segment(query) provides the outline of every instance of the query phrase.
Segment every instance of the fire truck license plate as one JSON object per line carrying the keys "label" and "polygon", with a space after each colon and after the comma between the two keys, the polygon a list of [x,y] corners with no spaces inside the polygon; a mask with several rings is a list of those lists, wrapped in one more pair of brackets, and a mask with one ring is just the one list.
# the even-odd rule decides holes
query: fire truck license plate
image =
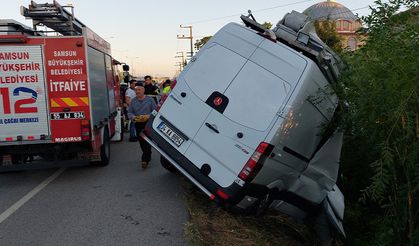
{"label": "fire truck license plate", "polygon": [[85,113],[83,112],[61,112],[57,113],[51,113],[51,119],[54,120],[58,120],[75,119],[84,119],[85,117]]}
{"label": "fire truck license plate", "polygon": [[181,137],[171,129],[163,122],[162,121],[158,127],[159,130],[163,133],[174,143],[179,147],[184,141],[185,140]]}

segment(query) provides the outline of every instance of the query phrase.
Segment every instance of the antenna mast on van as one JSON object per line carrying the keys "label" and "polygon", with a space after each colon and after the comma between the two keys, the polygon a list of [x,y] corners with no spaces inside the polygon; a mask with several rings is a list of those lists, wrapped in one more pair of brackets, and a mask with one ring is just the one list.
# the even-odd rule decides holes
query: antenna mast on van
{"label": "antenna mast on van", "polygon": [[[63,35],[63,36],[82,35],[84,24],[74,17],[74,7],[71,5],[62,6],[55,0],[51,3],[39,4],[32,0],[28,8],[21,6],[21,14],[27,18],[33,20],[33,27],[36,31],[38,26],[45,26]],[[70,12],[64,8],[69,8],[72,10]]]}

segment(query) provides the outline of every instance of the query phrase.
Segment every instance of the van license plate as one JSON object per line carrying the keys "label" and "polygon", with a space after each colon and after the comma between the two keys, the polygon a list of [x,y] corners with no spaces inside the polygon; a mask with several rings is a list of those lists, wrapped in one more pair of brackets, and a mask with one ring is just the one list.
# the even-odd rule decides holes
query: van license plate
{"label": "van license plate", "polygon": [[181,137],[175,132],[171,129],[163,122],[162,121],[158,127],[159,130],[163,133],[174,143],[179,147],[184,141],[185,140]]}

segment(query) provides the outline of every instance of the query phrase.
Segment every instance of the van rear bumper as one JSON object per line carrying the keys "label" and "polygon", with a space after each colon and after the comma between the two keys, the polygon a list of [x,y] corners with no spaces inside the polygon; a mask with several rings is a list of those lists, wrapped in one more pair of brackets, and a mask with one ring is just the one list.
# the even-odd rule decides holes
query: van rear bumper
{"label": "van rear bumper", "polygon": [[[243,199],[247,192],[248,188],[248,184],[241,186],[234,182],[228,187],[222,187],[209,177],[201,173],[201,170],[194,165],[194,164],[178,151],[159,134],[155,130],[151,128],[152,119],[150,119],[149,124],[150,128],[146,127],[146,131],[140,135],[147,141],[147,142],[178,169],[185,176],[213,200],[220,204],[229,206],[231,205],[235,205]],[[227,200],[219,196],[219,192],[220,190],[228,196]]]}

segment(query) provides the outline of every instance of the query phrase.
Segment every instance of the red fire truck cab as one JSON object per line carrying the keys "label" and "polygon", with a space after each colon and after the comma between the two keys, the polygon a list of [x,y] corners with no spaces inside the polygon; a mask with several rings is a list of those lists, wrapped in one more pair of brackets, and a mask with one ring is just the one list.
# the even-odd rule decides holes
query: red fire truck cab
{"label": "red fire truck cab", "polygon": [[[108,165],[110,156],[110,140],[122,140],[123,135],[119,86],[117,67],[119,63],[111,57],[110,44],[92,31],[56,2],[52,4],[36,4],[33,0],[29,8],[22,7],[22,15],[34,20],[34,29],[12,20],[0,20],[0,171],[37,168],[36,160],[45,160],[53,166],[63,164],[63,160],[69,160],[72,164],[78,161],[88,161],[101,165]],[[51,32],[38,32],[35,26],[41,23],[50,28]]]}

